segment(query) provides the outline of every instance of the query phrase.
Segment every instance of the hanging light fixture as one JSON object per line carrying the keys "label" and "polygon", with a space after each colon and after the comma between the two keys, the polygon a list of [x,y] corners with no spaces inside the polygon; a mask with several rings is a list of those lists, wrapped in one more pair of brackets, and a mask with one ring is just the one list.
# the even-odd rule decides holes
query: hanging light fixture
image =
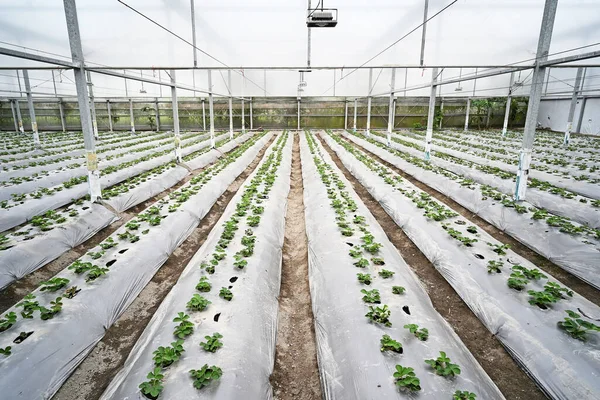
{"label": "hanging light fixture", "polygon": [[[147,92],[145,88],[144,87],[144,83],[142,80],[141,85],[142,85],[140,90],[139,92],[143,94],[146,94]],[[143,79],[143,75],[141,70],[140,73],[140,75]]]}
{"label": "hanging light fixture", "polygon": [[460,81],[462,77],[462,68],[460,68],[459,73],[459,80],[458,85],[455,89],[456,92],[458,92],[462,91],[462,87],[461,86]]}

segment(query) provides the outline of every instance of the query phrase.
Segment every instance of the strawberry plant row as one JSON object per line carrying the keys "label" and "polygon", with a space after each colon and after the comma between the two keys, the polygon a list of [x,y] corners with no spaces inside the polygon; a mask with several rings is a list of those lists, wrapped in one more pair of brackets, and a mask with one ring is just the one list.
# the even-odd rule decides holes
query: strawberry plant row
{"label": "strawberry plant row", "polygon": [[427,397],[450,398],[457,393],[467,392],[484,399],[503,399],[502,395],[447,323],[434,309],[427,294],[414,274],[388,239],[385,233],[313,135],[307,132],[301,139],[301,149],[307,234],[309,247],[309,278],[315,323],[319,366],[323,383],[325,399],[412,398],[411,391]]}

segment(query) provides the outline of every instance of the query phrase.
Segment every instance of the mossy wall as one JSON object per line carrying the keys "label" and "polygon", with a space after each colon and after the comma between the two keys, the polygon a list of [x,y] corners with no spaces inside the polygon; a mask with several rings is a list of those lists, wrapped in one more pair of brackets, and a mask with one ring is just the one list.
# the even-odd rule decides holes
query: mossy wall
{"label": "mossy wall", "polygon": [[[348,98],[348,115],[346,121],[344,98],[305,98],[301,99],[301,128],[343,128],[346,122],[348,129],[354,126],[354,98]],[[279,129],[286,128],[297,129],[297,99],[292,97],[268,98],[253,98],[252,104],[253,112],[252,124],[254,128]],[[425,126],[427,121],[428,97],[397,97],[396,102],[394,128]],[[506,99],[493,98],[487,108],[471,108],[469,126],[474,127],[502,127]],[[201,98],[179,98],[180,129],[185,130],[204,130],[202,103]],[[443,114],[441,110],[441,99],[436,103],[436,118],[443,117],[443,127],[464,127],[466,108],[466,98],[444,98]],[[34,104],[39,130],[55,131],[61,129],[59,107],[56,101],[35,100]],[[134,100],[133,111],[136,130],[156,130],[155,102],[151,100]],[[113,130],[131,130],[129,100],[110,100]],[[371,117],[371,128],[387,129],[389,97],[372,98]],[[229,111],[227,99],[220,98],[214,101],[215,128],[221,130],[229,128]],[[63,101],[66,125],[68,130],[81,130],[78,105],[75,100]],[[526,110],[526,99],[513,99],[511,117],[508,124],[512,127],[523,127]],[[161,130],[172,129],[173,123],[171,103],[169,99],[160,99],[158,103]],[[6,101],[0,101],[0,130],[15,130],[10,104]],[[101,132],[109,130],[107,100],[95,102],[98,128]],[[366,129],[367,107],[366,99],[359,99],[357,107],[356,125],[358,129]],[[241,127],[241,101],[235,101],[233,105],[233,122],[235,129]],[[19,103],[25,128],[31,128],[26,100],[22,99]],[[244,102],[246,128],[250,128],[250,102]],[[208,101],[204,101],[206,128],[209,129],[209,112]]]}

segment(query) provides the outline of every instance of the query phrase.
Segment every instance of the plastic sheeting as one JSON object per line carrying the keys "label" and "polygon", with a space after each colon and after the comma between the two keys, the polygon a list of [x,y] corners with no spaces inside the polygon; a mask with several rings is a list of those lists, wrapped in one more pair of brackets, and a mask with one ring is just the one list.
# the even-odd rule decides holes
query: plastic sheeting
{"label": "plastic sheeting", "polygon": [[[528,188],[527,193],[527,202],[539,208],[544,208],[553,214],[569,218],[580,223],[585,224],[594,228],[600,228],[600,209],[596,209],[587,204],[580,203],[576,200],[572,200],[564,199],[557,195],[552,194],[533,188]],[[434,165],[438,166],[466,178],[471,179],[481,184],[485,184],[495,188],[505,194],[510,195],[514,194],[515,182],[504,180],[492,175],[464,166],[459,165],[439,158],[433,157],[430,162]],[[398,150],[412,155],[418,157],[422,157],[424,153],[413,148],[407,147],[392,141],[391,146]],[[374,135],[371,138],[382,143],[387,143],[385,138]]]}
{"label": "plastic sheeting", "polygon": [[[238,158],[202,187],[198,193],[192,196],[158,226],[152,229],[135,244],[123,243],[106,251],[100,259],[92,260],[86,255],[80,259],[99,265],[115,260],[107,274],[90,283],[86,283],[84,274],[76,275],[66,269],[56,276],[70,278],[70,286],[78,286],[82,290],[72,299],[63,299],[64,309],[52,319],[43,322],[38,316],[29,320],[19,319],[13,327],[0,334],[0,347],[13,346],[11,356],[0,360],[0,385],[3,395],[9,399],[49,399],[104,335],[106,331],[127,308],[173,252],[191,233],[219,197],[235,179],[253,160],[273,134],[268,133],[251,146]],[[47,304],[56,297],[56,293],[41,292],[38,288],[34,293],[41,304]],[[30,338],[15,346],[12,341],[20,331],[34,331]],[[113,234],[117,242],[116,234],[125,232],[126,227],[122,227]],[[144,221],[139,228],[140,232],[149,227]],[[35,379],[31,379],[31,373],[35,369]],[[8,311],[20,311],[13,308]]]}
{"label": "plastic sheeting", "polygon": [[[352,135],[344,134],[348,139],[404,171],[418,180],[449,197],[493,225],[579,278],[600,289],[600,246],[586,243],[579,238],[560,232],[557,228],[547,225],[545,221],[527,218],[511,209],[508,209],[492,199],[483,199],[480,191],[466,189],[457,182],[438,174],[425,170],[406,161],[366,141]],[[525,202],[523,206],[530,207]]]}
{"label": "plastic sheeting", "polygon": [[[303,135],[301,147],[305,210],[309,253],[309,277],[318,351],[318,358],[324,398],[328,400],[401,399],[406,397],[395,385],[393,375],[397,364],[413,368],[423,387],[418,397],[449,399],[456,390],[474,391],[480,399],[503,399],[504,397],[444,319],[435,311],[424,288],[389,240],[383,230],[353,190],[352,186],[335,166],[326,152],[322,151],[322,158],[332,166],[346,186],[346,190],[358,205],[357,214],[364,216],[370,231],[383,246],[379,252],[385,260],[385,268],[397,272],[392,279],[378,279],[376,267],[363,270],[352,266],[353,259],[348,255],[349,243],[360,244],[359,234],[344,239],[340,234],[326,189],[322,183]],[[361,298],[360,289],[380,288],[382,304],[390,306],[392,326],[388,328],[374,325],[365,318],[367,307]],[[443,350],[463,371],[452,380],[435,375],[423,360],[438,357]],[[403,355],[391,355],[380,352],[380,338],[386,333],[403,344]],[[402,326],[415,323],[428,329],[430,334],[428,341],[420,341]],[[357,281],[356,272],[372,272],[373,284],[364,287]],[[404,295],[392,295],[392,285],[402,285],[407,289]],[[408,306],[410,315],[403,311],[402,306]]]}
{"label": "plastic sheeting", "polygon": [[91,203],[87,210],[80,210],[77,220],[72,223],[56,228],[29,241],[22,242],[7,250],[0,252],[0,291],[12,282],[21,278],[53,260],[65,252],[84,242],[102,229],[118,219],[115,214],[98,204]]}
{"label": "plastic sheeting", "polygon": [[[530,168],[529,177],[548,182],[558,187],[569,190],[584,196],[595,199],[600,199],[600,185],[595,185],[584,182],[558,176]],[[432,149],[436,152],[443,153],[475,163],[480,165],[484,165],[498,168],[504,171],[516,173],[517,169],[516,165],[507,164],[503,162],[497,161],[455,150],[434,144],[432,144]],[[402,140],[412,143],[424,146],[424,140],[422,141],[404,136],[400,136]],[[571,173],[575,173],[575,169],[562,168]]]}
{"label": "plastic sheeting", "polygon": [[[569,299],[561,300],[545,311],[529,304],[527,290],[519,292],[509,288],[506,283],[509,273],[489,274],[485,265],[487,261],[500,258],[485,242],[499,243],[485,232],[479,231],[480,239],[469,248],[460,245],[442,228],[440,223],[426,218],[414,203],[380,178],[331,139],[326,138],[329,145],[338,155],[346,167],[380,204],[451,285],[492,334],[496,336],[539,385],[554,399],[597,399],[600,393],[600,365],[597,358],[600,353],[600,340],[591,334],[587,343],[572,338],[558,328],[556,324],[566,316],[565,310],[581,310],[587,315],[600,316],[600,308],[576,293]],[[509,250],[505,258],[512,264],[519,264],[528,268],[536,268],[533,264]],[[542,290],[546,279],[528,283],[527,289]],[[403,188],[420,192],[418,188],[404,180]],[[484,259],[478,260],[474,254],[484,255]],[[550,282],[558,282],[547,274]],[[460,216],[452,220],[458,220],[467,221]]]}
{"label": "plastic sheeting", "polygon": [[[102,400],[143,399],[138,386],[153,368],[152,353],[159,346],[167,346],[174,341],[172,319],[178,312],[186,310],[186,304],[194,293],[198,293],[195,288],[201,276],[207,276],[213,287],[209,293],[199,293],[213,303],[203,312],[188,312],[195,325],[193,334],[186,338],[184,344],[185,351],[180,359],[164,370],[165,378],[161,399],[218,399],[222,400],[257,399],[272,399],[272,390],[269,379],[273,369],[277,327],[278,301],[287,199],[290,183],[292,135],[284,146],[282,161],[268,199],[260,205],[265,208],[259,226],[252,228],[257,239],[254,253],[242,271],[233,266],[233,254],[242,249],[240,238],[248,227],[241,223],[235,237],[226,249],[226,258],[219,264],[214,274],[208,275],[198,267],[202,260],[208,260],[223,231],[222,224],[236,212],[236,205],[243,194],[244,186],[237,192],[206,241],[187,266],[179,280],[162,303],[130,354],[123,368],[113,380],[101,398]],[[221,379],[200,391],[194,388],[188,372],[192,369],[199,369],[203,364],[216,365],[224,371]],[[216,332],[222,333],[224,346],[214,353],[205,351],[197,344]],[[219,288],[230,286],[235,297],[229,302],[219,297]],[[245,181],[249,182],[256,175],[256,171]],[[214,321],[214,316],[219,313],[218,323]],[[233,276],[239,278],[234,282],[229,281]]]}

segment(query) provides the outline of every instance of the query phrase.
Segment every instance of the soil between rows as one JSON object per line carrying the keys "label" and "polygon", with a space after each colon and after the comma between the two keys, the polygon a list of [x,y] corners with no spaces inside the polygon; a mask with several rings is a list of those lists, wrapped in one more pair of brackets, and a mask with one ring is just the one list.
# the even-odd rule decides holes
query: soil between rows
{"label": "soil between rows", "polygon": [[351,183],[353,188],[383,229],[391,242],[398,250],[403,258],[420,279],[428,294],[434,307],[443,318],[448,322],[466,346],[507,399],[522,400],[547,399],[545,395],[510,355],[495,336],[489,332],[463,301],[451,286],[420,251],[417,247],[395,223],[382,207],[345,167],[334,151],[319,136],[315,135],[332,158],[336,165]]}
{"label": "soil between rows", "polygon": [[[99,398],[116,374],[122,367],[133,347],[163,300],[177,281],[186,266],[205,241],[209,233],[214,227],[235,194],[247,178],[256,168],[270,145],[277,136],[273,136],[270,141],[266,144],[248,167],[243,171],[220,197],[193,232],[175,251],[168,259],[134,301],[119,318],[114,325],[109,328],[103,338],[67,380],[52,399],[58,400],[91,400]],[[194,176],[190,175],[188,180]]]}

